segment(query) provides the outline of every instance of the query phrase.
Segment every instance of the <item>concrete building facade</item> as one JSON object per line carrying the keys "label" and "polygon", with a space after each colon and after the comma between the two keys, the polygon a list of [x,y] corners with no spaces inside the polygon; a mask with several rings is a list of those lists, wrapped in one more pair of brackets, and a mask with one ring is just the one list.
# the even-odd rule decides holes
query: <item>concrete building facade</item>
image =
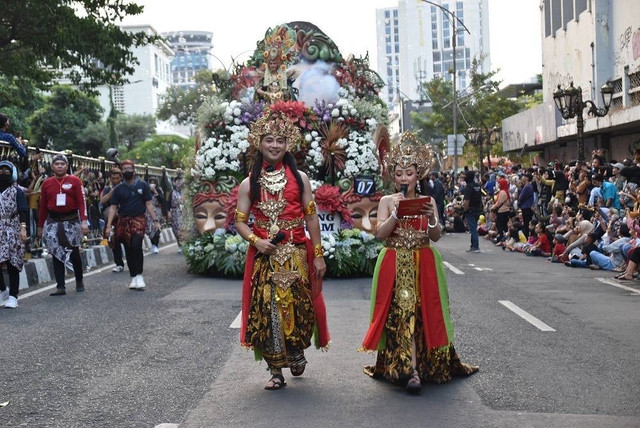
{"label": "concrete building facade", "polygon": [[554,104],[553,93],[559,84],[566,88],[572,81],[574,86],[581,88],[583,100],[593,100],[599,107],[603,105],[599,89],[608,81],[612,82],[615,91],[611,108],[605,117],[588,117],[585,109],[584,138],[585,154],[588,160],[592,151],[597,148],[605,148],[609,160],[621,160],[629,157],[640,141],[640,73],[640,10],[635,0],[543,0],[541,4],[543,80],[543,104],[504,120],[502,126],[504,151],[536,151],[544,159],[550,161],[558,160],[567,162],[577,158],[577,131],[575,119],[563,120]]}
{"label": "concrete building facade", "polygon": [[[110,110],[110,96],[112,96],[114,105],[118,112],[129,115],[134,114],[148,114],[155,115],[162,97],[172,83],[172,77],[170,65],[175,53],[166,42],[158,41],[153,44],[133,48],[133,53],[138,60],[140,64],[135,67],[135,72],[129,78],[130,83],[120,86],[101,86],[97,89],[100,93],[99,101],[104,110],[103,120],[108,117]],[[159,34],[151,25],[141,25],[139,26],[121,26],[124,31],[139,32],[143,31],[155,35]]]}
{"label": "concrete building facade", "polygon": [[[397,7],[378,9],[376,13],[377,41],[378,52],[377,71],[386,83],[381,95],[382,99],[392,108],[398,108],[400,98],[423,104],[429,101],[421,85],[438,76],[448,81],[452,79],[454,55],[453,48],[453,32],[452,17],[435,6],[419,0],[399,0]],[[481,63],[480,71],[488,73],[490,65],[489,44],[488,0],[434,0],[433,2],[452,12],[469,29],[470,35],[457,21],[456,58],[457,89],[462,90],[469,85],[472,60],[476,57]]]}

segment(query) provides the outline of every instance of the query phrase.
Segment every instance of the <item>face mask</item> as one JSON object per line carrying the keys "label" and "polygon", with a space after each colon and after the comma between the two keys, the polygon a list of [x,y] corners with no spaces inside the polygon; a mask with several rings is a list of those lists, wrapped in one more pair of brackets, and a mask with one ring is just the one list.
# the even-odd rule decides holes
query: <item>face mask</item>
{"label": "face mask", "polygon": [[0,175],[0,186],[4,186],[5,187],[11,184],[12,183],[12,179],[11,175]]}
{"label": "face mask", "polygon": [[125,180],[131,180],[134,176],[134,172],[132,171],[126,171],[122,173]]}

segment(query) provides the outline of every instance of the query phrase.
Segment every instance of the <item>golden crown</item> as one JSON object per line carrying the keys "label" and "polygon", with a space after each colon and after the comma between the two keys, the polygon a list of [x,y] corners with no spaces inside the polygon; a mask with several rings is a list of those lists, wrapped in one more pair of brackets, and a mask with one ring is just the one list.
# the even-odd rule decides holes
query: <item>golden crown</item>
{"label": "golden crown", "polygon": [[390,176],[393,176],[396,165],[404,169],[412,166],[416,166],[417,176],[421,179],[429,172],[434,162],[434,157],[430,146],[420,142],[414,133],[406,131],[402,134],[400,143],[394,146],[386,159],[387,171]]}
{"label": "golden crown", "polygon": [[296,146],[300,138],[300,132],[298,127],[286,116],[279,112],[272,112],[267,108],[263,113],[262,117],[255,122],[250,127],[250,132],[248,138],[250,144],[258,150],[263,137],[267,135],[280,136],[286,138],[287,146],[287,150],[292,151]]}

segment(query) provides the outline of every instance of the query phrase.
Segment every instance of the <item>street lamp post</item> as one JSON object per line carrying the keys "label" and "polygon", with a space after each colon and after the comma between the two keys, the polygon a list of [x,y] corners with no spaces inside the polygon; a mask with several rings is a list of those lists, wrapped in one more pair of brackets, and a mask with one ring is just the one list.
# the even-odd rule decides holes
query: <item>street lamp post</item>
{"label": "street lamp post", "polygon": [[453,55],[453,115],[452,119],[453,123],[454,145],[454,173],[458,168],[458,152],[457,129],[457,90],[456,86],[457,74],[457,69],[456,65],[457,59],[456,55],[457,39],[457,22],[466,30],[468,34],[471,34],[469,30],[459,18],[457,18],[455,12],[449,10],[434,2],[426,0],[420,0],[438,8],[443,12],[449,15],[450,21],[452,25],[453,33],[452,41]]}
{"label": "street lamp post", "polygon": [[599,109],[592,100],[583,101],[582,96],[582,91],[580,87],[575,88],[571,80],[569,88],[563,89],[559,83],[558,88],[553,95],[556,106],[565,120],[576,117],[577,138],[578,161],[584,161],[585,159],[583,136],[584,125],[583,112],[585,108],[589,107],[587,114],[599,117],[604,117],[608,112],[611,103],[614,89],[608,80],[601,88],[601,94],[604,107]]}
{"label": "street lamp post", "polygon": [[[484,172],[483,163],[485,140],[487,146],[490,147],[496,142],[501,134],[501,127],[495,126],[492,128],[480,128],[470,127],[466,132],[467,135],[472,144],[478,147],[479,157],[479,169],[481,178]],[[490,150],[487,151],[488,166],[490,169],[491,165]]]}

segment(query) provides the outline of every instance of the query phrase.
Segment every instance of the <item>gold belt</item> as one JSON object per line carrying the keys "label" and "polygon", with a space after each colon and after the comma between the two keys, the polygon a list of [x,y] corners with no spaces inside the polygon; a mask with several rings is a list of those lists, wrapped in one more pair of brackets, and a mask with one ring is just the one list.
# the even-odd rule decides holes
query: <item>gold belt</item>
{"label": "gold belt", "polygon": [[429,246],[429,239],[427,233],[413,229],[397,229],[385,242],[385,246],[391,248],[413,250],[423,248]]}
{"label": "gold belt", "polygon": [[[279,220],[275,223],[282,229],[287,230],[291,230],[304,225],[304,221],[301,217],[296,219],[284,220]],[[259,228],[268,230],[270,228],[271,224],[269,220],[256,220],[255,225]]]}

